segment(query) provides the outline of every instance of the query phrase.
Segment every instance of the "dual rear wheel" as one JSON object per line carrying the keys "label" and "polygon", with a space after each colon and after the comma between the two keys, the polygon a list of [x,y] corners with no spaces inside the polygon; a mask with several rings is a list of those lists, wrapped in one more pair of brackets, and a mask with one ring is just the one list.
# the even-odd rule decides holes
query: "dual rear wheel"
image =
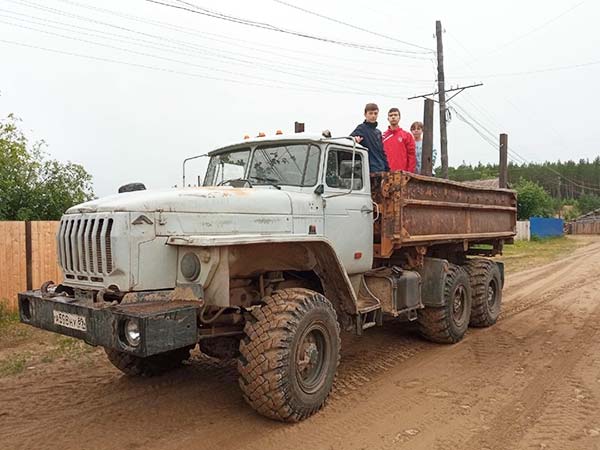
{"label": "dual rear wheel", "polygon": [[456,343],[464,337],[469,325],[476,327],[485,327],[493,325],[497,321],[501,308],[502,284],[500,271],[497,264],[493,261],[481,258],[467,260],[469,261],[462,266],[451,264],[444,280],[443,290],[444,306],[438,307],[428,307],[418,311],[418,325],[420,333],[427,339],[439,343]]}

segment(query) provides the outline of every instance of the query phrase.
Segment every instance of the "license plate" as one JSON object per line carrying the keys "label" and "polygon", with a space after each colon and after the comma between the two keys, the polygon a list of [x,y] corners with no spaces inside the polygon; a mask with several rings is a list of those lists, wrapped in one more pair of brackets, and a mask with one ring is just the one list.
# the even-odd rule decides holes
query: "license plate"
{"label": "license plate", "polygon": [[53,313],[54,320],[54,324],[68,328],[83,331],[87,331],[86,318],[79,315],[55,310]]}

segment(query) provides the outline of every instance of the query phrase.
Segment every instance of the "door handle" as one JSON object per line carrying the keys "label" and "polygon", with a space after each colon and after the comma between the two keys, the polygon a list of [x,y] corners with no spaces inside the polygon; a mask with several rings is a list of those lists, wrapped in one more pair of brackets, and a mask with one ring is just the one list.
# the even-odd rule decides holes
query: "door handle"
{"label": "door handle", "polygon": [[363,205],[360,211],[364,214],[369,214],[374,212],[376,213],[374,218],[373,221],[377,221],[378,220],[380,215],[379,206],[376,202],[372,202],[373,208],[374,209],[369,209],[368,205]]}

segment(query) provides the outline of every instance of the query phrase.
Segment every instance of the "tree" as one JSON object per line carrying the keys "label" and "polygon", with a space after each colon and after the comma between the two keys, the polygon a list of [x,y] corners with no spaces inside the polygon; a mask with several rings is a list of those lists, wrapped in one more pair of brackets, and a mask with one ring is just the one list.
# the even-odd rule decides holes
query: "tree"
{"label": "tree", "polygon": [[12,114],[0,122],[0,220],[57,220],[71,206],[93,199],[94,195],[91,182],[92,177],[81,165],[69,162],[63,163],[48,158],[43,149],[46,144],[42,141],[31,144],[19,127],[19,120]]}
{"label": "tree", "polygon": [[579,209],[583,215],[600,208],[600,196],[589,194],[585,194],[580,197],[577,202]]}
{"label": "tree", "polygon": [[520,179],[515,188],[517,192],[517,214],[519,220],[527,220],[531,217],[549,217],[553,216],[555,211],[553,198],[546,192],[542,186],[534,182],[524,179]]}

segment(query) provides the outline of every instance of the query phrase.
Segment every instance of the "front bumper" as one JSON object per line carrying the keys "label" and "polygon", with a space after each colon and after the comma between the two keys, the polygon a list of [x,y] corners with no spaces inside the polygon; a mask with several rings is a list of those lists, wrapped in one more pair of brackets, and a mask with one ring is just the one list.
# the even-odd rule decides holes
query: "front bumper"
{"label": "front bumper", "polygon": [[[19,305],[19,314],[21,322],[46,330],[81,339],[91,345],[110,348],[144,357],[187,346],[197,344],[197,313],[200,302],[186,301],[161,300],[122,304],[97,303],[89,300],[76,299],[63,296],[42,295],[41,291],[27,291],[18,295]],[[140,344],[134,347],[128,344],[124,334],[124,325],[126,320],[137,321],[140,332]],[[79,317],[78,327],[84,329],[75,329],[61,323],[56,317],[55,311]]]}

